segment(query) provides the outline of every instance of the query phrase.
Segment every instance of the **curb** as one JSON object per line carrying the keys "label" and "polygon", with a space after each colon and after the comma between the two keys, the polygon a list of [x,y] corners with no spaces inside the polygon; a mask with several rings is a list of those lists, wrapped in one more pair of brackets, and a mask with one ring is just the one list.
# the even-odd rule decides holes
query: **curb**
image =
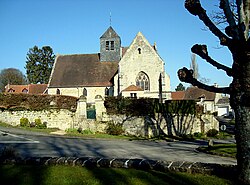
{"label": "curb", "polygon": [[102,158],[80,157],[81,158],[73,157],[33,157],[24,159],[18,158],[0,159],[0,165],[5,165],[9,164],[14,165],[59,165],[76,166],[80,166],[89,168],[93,168],[97,167],[102,168],[133,168],[143,170],[152,170],[164,172],[179,172],[196,173],[214,175],[223,175],[227,174],[227,176],[234,176],[237,172],[236,165],[231,165],[208,163],[193,162],[181,161],[159,161],[144,159],[134,159],[112,158]]}

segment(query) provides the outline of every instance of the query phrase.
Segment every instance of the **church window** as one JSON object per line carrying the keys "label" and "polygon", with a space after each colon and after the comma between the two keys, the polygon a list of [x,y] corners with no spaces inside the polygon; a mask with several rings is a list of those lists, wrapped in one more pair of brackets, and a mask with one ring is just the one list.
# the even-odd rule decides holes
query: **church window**
{"label": "church window", "polygon": [[111,46],[111,50],[114,50],[114,41],[110,41]]}
{"label": "church window", "polygon": [[85,96],[86,98],[87,94],[87,89],[85,87],[83,90],[83,96]]}
{"label": "church window", "polygon": [[130,93],[130,97],[133,98],[137,98],[137,93]]}
{"label": "church window", "polygon": [[105,96],[109,96],[109,90],[106,86],[105,91]]}
{"label": "church window", "polygon": [[141,54],[141,48],[138,48],[138,54]]}
{"label": "church window", "polygon": [[106,41],[106,50],[109,50],[109,41]]}
{"label": "church window", "polygon": [[136,86],[137,86],[143,89],[144,90],[148,91],[149,89],[150,91],[150,83],[149,78],[147,74],[143,72],[141,72],[137,75],[136,82]]}
{"label": "church window", "polygon": [[56,91],[57,96],[58,95],[60,95],[60,90],[58,88]]}

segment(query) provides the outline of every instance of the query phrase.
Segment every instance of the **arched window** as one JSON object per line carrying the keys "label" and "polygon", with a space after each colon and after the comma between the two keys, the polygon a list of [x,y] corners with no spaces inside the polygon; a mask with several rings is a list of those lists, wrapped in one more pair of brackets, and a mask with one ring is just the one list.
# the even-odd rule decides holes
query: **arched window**
{"label": "arched window", "polygon": [[83,90],[83,96],[87,97],[87,89],[85,87]]}
{"label": "arched window", "polygon": [[138,48],[138,54],[141,54],[141,48]]}
{"label": "arched window", "polygon": [[60,95],[60,90],[58,88],[56,91],[57,96],[58,95]]}
{"label": "arched window", "polygon": [[136,81],[136,86],[137,86],[143,89],[144,90],[148,91],[149,89],[150,91],[150,83],[149,78],[147,74],[141,71],[137,76]]}

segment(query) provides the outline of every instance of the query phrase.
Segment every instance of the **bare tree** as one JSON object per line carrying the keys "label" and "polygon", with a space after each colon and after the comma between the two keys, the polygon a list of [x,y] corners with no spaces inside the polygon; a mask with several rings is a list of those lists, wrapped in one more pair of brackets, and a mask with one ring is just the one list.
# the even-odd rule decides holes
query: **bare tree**
{"label": "bare tree", "polygon": [[1,91],[3,92],[5,91],[5,87],[7,84],[16,85],[20,85],[27,84],[27,81],[25,76],[19,69],[11,68],[5,68],[7,69],[2,69],[0,72],[0,93]]}
{"label": "bare tree", "polygon": [[177,71],[180,80],[206,90],[218,93],[223,93],[230,94],[230,103],[235,112],[236,131],[235,135],[237,144],[237,160],[239,175],[239,180],[241,184],[250,184],[250,100],[250,46],[249,31],[250,9],[250,0],[235,0],[237,15],[234,12],[229,0],[220,0],[220,5],[219,7],[222,11],[227,24],[224,31],[218,28],[212,21],[207,14],[205,9],[201,6],[200,0],[185,0],[185,8],[193,15],[197,16],[219,40],[221,45],[227,47],[231,53],[233,58],[232,67],[226,66],[212,59],[208,52],[207,46],[196,44],[192,47],[191,51],[219,70],[223,70],[227,75],[233,78],[231,84],[227,87],[220,88],[204,84],[193,77],[193,72],[185,67]]}

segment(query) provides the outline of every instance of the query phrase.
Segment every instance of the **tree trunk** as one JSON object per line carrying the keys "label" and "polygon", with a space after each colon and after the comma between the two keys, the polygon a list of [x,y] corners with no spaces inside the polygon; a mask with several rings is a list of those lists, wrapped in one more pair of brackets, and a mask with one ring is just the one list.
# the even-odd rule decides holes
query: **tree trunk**
{"label": "tree trunk", "polygon": [[235,135],[237,146],[237,162],[238,166],[239,178],[241,184],[250,184],[250,57],[249,46],[244,47],[240,47],[238,44],[238,48],[246,48],[244,49],[235,49],[236,53],[232,51],[233,55],[234,62],[233,67],[234,78],[232,84],[231,83],[230,103],[235,112],[235,124],[236,122],[235,129],[236,127]]}
{"label": "tree trunk", "polygon": [[244,184],[250,184],[250,133],[250,112],[248,107],[238,106],[234,109],[235,111],[236,133],[235,134],[237,145],[237,159],[239,175],[239,178],[243,185]]}

